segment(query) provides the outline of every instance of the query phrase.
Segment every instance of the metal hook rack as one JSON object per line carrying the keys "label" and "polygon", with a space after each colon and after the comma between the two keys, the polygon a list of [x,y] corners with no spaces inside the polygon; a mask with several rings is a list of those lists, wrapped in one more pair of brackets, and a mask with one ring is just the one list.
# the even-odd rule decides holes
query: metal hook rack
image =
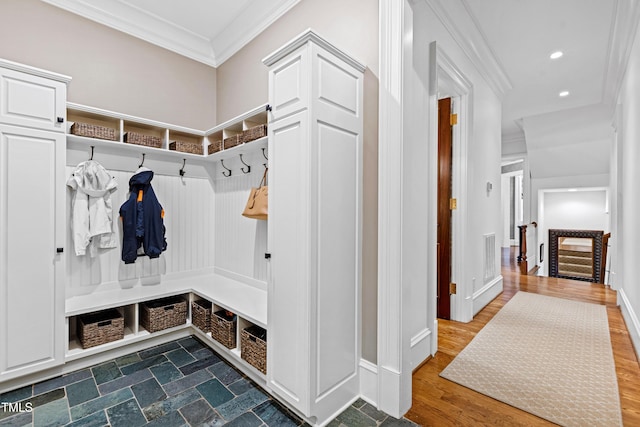
{"label": "metal hook rack", "polygon": [[251,169],[251,166],[244,162],[243,157],[243,153],[239,154],[239,155],[241,163],[246,166],[246,171],[244,167],[241,167],[241,171],[245,174],[246,174],[250,173]]}
{"label": "metal hook rack", "polygon": [[186,173],[185,169],[184,171],[186,164],[186,158],[184,158],[182,167],[179,171],[179,174],[182,178]]}
{"label": "metal hook rack", "polygon": [[223,159],[220,160],[222,167],[229,173],[222,172],[223,176],[228,177],[230,177],[232,174],[232,170],[228,168],[224,165]]}

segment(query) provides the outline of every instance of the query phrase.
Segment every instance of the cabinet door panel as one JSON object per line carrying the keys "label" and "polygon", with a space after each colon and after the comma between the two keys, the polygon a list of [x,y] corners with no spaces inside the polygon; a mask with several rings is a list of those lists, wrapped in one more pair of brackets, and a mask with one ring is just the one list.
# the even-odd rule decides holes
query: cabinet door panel
{"label": "cabinet door panel", "polygon": [[[0,121],[10,124],[60,132],[65,132],[66,110],[66,84],[33,75],[28,75],[12,70],[0,68]],[[62,118],[62,122],[58,122],[58,118]]]}
{"label": "cabinet door panel", "polygon": [[309,181],[307,172],[308,145],[304,143],[307,131],[306,111],[270,125],[269,151],[270,155],[269,186],[269,246],[271,254],[271,279],[269,284],[268,301],[269,308],[268,357],[269,366],[267,372],[272,388],[304,413],[308,407],[308,387],[305,378],[308,371],[309,345],[308,271],[309,267],[308,242],[308,227]]}
{"label": "cabinet door panel", "polygon": [[357,375],[359,353],[357,336],[358,320],[357,316],[359,272],[359,177],[361,173],[358,167],[359,145],[359,134],[324,123],[316,122],[313,127],[316,134],[313,158],[317,158],[318,182],[317,199],[313,205],[317,206],[316,244],[317,274],[316,294],[317,298],[317,334],[321,343],[318,347],[316,356],[317,396],[322,396],[338,385]]}
{"label": "cabinet door panel", "polygon": [[13,377],[55,365],[62,361],[64,339],[63,335],[64,301],[61,289],[63,284],[57,277],[63,269],[58,265],[63,255],[56,253],[57,241],[62,239],[64,209],[59,196],[63,187],[64,135],[55,133],[4,126],[0,126],[0,234],[5,237],[0,245],[0,311],[3,317],[0,327],[0,340],[3,344],[0,359],[0,378]]}

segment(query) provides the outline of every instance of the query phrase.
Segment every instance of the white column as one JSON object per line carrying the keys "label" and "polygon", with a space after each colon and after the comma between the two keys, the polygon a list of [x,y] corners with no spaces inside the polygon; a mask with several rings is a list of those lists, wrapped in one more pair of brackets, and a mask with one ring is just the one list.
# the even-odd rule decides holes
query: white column
{"label": "white column", "polygon": [[403,283],[402,268],[403,144],[403,59],[406,0],[380,0],[380,35],[379,147],[378,210],[379,219],[378,234],[378,408],[397,418],[403,416],[411,405],[410,339],[408,326],[404,320],[408,318],[409,295]]}

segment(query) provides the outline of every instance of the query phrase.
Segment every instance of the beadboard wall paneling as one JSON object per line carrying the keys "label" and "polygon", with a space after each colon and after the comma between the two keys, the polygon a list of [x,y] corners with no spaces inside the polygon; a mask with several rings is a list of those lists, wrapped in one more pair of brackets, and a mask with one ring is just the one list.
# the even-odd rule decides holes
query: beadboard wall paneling
{"label": "beadboard wall paneling", "polygon": [[245,155],[243,159],[247,164],[251,165],[251,172],[246,174],[242,172],[241,168],[246,168],[239,160],[225,161],[225,166],[231,169],[232,173],[230,177],[223,176],[222,172],[227,172],[217,164],[213,182],[213,186],[215,194],[215,228],[216,232],[215,241],[215,266],[219,268],[262,281],[267,281],[267,262],[264,257],[267,247],[267,221],[251,219],[242,216],[251,188],[258,186],[262,177],[266,160],[261,151]]}
{"label": "beadboard wall paneling", "polygon": [[[214,200],[212,187],[207,179],[160,175],[156,174],[151,182],[158,199],[165,211],[164,223],[166,228],[167,249],[161,257],[166,265],[167,274],[213,267],[213,247],[210,243],[214,240]],[[114,226],[118,234],[118,247],[113,249],[102,249],[94,259],[89,256],[76,256],[73,245],[70,213],[71,199],[71,191],[67,188],[67,245],[68,249],[67,276],[67,297],[85,294],[119,286],[125,287],[134,285],[137,281],[119,281],[123,276],[121,253],[122,230],[119,219],[119,208],[127,200],[128,190],[128,182],[133,173],[111,170],[112,175],[118,183],[118,188],[112,195]],[[150,267],[142,262],[137,262],[138,273]],[[74,172],[75,166],[69,166],[65,169],[67,178]]]}

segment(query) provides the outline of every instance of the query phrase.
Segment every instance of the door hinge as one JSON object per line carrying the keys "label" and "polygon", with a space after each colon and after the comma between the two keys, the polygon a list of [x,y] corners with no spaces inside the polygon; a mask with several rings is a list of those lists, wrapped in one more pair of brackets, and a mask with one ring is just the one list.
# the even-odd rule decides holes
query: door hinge
{"label": "door hinge", "polygon": [[456,210],[457,208],[457,199],[455,198],[450,198],[450,210]]}
{"label": "door hinge", "polygon": [[458,121],[458,115],[456,114],[451,114],[450,117],[450,125],[452,126],[457,125]]}
{"label": "door hinge", "polygon": [[456,283],[450,283],[449,288],[449,292],[452,296],[453,295],[457,293],[457,287]]}

